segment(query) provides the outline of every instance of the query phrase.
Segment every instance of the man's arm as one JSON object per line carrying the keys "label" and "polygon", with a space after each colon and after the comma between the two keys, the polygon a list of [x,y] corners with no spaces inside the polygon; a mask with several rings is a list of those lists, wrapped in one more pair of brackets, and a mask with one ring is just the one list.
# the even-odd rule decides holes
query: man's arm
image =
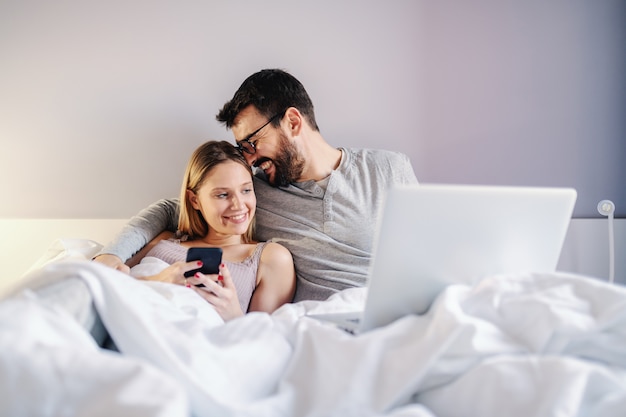
{"label": "man's arm", "polygon": [[134,216],[129,221],[116,236],[111,242],[109,242],[93,259],[116,269],[123,269],[120,266],[140,250],[149,242],[162,232],[167,231],[175,232],[178,224],[179,199],[162,199],[144,209]]}
{"label": "man's arm", "polygon": [[400,184],[417,184],[418,182],[413,168],[410,160],[406,154],[399,154],[400,157],[398,162],[394,164],[394,168],[393,172],[395,177],[396,182]]}

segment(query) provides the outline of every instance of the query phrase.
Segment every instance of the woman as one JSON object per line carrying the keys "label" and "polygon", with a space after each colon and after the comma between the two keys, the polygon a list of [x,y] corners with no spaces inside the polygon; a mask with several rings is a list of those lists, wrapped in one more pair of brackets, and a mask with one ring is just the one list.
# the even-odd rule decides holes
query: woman
{"label": "woman", "polygon": [[[290,252],[280,244],[269,242],[256,242],[252,239],[256,206],[251,169],[237,148],[225,141],[209,141],[197,148],[192,155],[187,167],[180,194],[181,204],[177,235],[167,232],[161,234],[146,246],[138,255],[140,260],[144,255],[160,258],[171,265],[156,275],[142,278],[147,279],[186,285],[214,306],[225,321],[242,315],[249,311],[272,312],[283,304],[291,301],[295,290],[295,270]],[[222,247],[223,255],[218,275],[205,275],[199,272],[186,280],[183,273],[198,268],[198,262],[186,262],[186,252],[189,247]],[[201,283],[205,287],[195,287]]]}

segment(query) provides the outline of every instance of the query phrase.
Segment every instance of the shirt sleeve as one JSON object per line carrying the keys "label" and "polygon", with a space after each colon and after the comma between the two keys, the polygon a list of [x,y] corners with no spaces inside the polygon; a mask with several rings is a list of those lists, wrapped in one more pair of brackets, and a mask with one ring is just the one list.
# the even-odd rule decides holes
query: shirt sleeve
{"label": "shirt sleeve", "polygon": [[179,199],[161,199],[140,211],[137,215],[133,216],[112,241],[103,248],[98,255],[103,254],[110,254],[118,256],[124,262],[130,258],[161,232],[168,230],[169,231],[176,232],[178,221]]}
{"label": "shirt sleeve", "polygon": [[402,184],[417,184],[418,181],[413,168],[411,162],[409,158],[406,154],[401,154],[400,169],[396,170],[399,175],[398,182]]}

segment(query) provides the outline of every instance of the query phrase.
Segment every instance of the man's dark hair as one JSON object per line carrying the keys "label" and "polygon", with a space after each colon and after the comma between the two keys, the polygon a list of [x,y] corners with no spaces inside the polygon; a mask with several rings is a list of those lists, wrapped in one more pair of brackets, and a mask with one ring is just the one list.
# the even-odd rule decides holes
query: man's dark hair
{"label": "man's dark hair", "polygon": [[[263,115],[268,119],[292,107],[297,108],[314,130],[319,131],[315,118],[313,104],[304,87],[297,79],[285,71],[278,69],[264,69],[250,76],[243,82],[230,101],[226,103],[216,116],[217,121],[225,124],[227,128],[231,128],[237,115],[245,108],[252,104]],[[278,117],[272,124],[277,127],[280,123]]]}

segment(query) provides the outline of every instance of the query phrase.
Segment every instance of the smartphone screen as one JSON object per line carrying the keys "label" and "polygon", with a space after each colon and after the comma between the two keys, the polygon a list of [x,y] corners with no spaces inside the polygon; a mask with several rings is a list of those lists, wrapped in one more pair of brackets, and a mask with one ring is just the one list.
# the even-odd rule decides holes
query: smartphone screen
{"label": "smartphone screen", "polygon": [[184,274],[185,277],[191,277],[198,271],[204,274],[218,274],[220,265],[222,260],[222,248],[196,247],[192,247],[188,249],[187,254],[186,261],[202,261],[203,264],[201,268],[196,269],[189,271]]}

